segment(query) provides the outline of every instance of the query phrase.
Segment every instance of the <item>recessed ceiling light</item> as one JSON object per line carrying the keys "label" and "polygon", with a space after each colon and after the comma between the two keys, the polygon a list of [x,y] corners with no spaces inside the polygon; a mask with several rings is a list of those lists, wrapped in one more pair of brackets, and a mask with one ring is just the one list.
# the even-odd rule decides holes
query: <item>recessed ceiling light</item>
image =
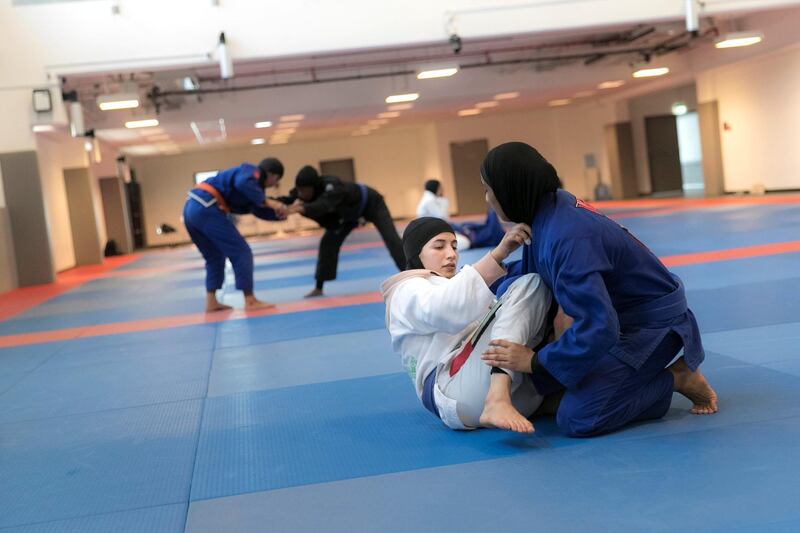
{"label": "recessed ceiling light", "polygon": [[421,80],[439,78],[449,77],[455,75],[458,71],[458,67],[448,67],[444,68],[439,68],[437,69],[423,70],[417,73],[417,79]]}
{"label": "recessed ceiling light", "polygon": [[505,100],[518,98],[520,96],[520,92],[507,92],[505,93],[500,93],[495,95],[494,98],[496,100]]}
{"label": "recessed ceiling light", "polygon": [[479,102],[475,104],[474,108],[481,109],[493,108],[499,106],[499,102],[497,101],[485,101],[483,102]]}
{"label": "recessed ceiling light", "polygon": [[110,94],[98,96],[96,100],[99,108],[104,111],[135,108],[139,107],[138,95],[134,93],[127,93],[123,94]]}
{"label": "recessed ceiling light", "polygon": [[385,103],[390,104],[394,103],[409,102],[417,100],[420,96],[419,93],[408,93],[406,94],[402,94],[392,95],[385,98]]}
{"label": "recessed ceiling light", "polygon": [[159,122],[157,119],[144,119],[138,120],[125,122],[125,127],[130,129],[137,128],[142,128],[149,127],[158,126]]}
{"label": "recessed ceiling light", "polygon": [[400,111],[409,110],[413,108],[415,104],[409,103],[404,103],[400,104],[396,104],[388,106],[387,109],[389,111]]}
{"label": "recessed ceiling light", "polygon": [[763,41],[763,33],[759,32],[737,32],[725,34],[719,37],[715,40],[715,47],[719,49],[742,47],[754,45]]}
{"label": "recessed ceiling light", "polygon": [[597,88],[602,90],[616,88],[621,86],[626,83],[622,80],[611,80],[613,81],[608,81],[598,84]]}
{"label": "recessed ceiling light", "polygon": [[281,116],[280,119],[281,122],[286,122],[301,121],[305,119],[305,115],[301,114],[292,114],[294,115],[289,115]]}
{"label": "recessed ceiling light", "polygon": [[274,124],[270,121],[261,121],[263,122],[259,122],[255,123],[255,128],[268,128],[272,126]]}
{"label": "recessed ceiling light", "polygon": [[263,138],[255,138],[250,141],[251,146],[252,145],[258,145],[265,144],[266,140]]}
{"label": "recessed ceiling light", "polygon": [[688,106],[683,102],[677,102],[671,105],[671,111],[673,115],[678,116],[685,115],[688,111]]}
{"label": "recessed ceiling light", "polygon": [[570,99],[556,99],[549,102],[548,101],[548,105],[552,107],[563,106],[570,104],[572,100]]}
{"label": "recessed ceiling light", "polygon": [[383,112],[378,114],[377,117],[381,119],[395,118],[400,116],[400,112],[395,111],[391,111],[389,112]]}
{"label": "recessed ceiling light", "polygon": [[669,73],[669,68],[663,67],[655,68],[641,69],[636,71],[631,75],[635,78],[657,77]]}
{"label": "recessed ceiling light", "polygon": [[458,116],[470,116],[477,115],[481,113],[481,109],[471,108],[469,109],[463,109],[458,111]]}

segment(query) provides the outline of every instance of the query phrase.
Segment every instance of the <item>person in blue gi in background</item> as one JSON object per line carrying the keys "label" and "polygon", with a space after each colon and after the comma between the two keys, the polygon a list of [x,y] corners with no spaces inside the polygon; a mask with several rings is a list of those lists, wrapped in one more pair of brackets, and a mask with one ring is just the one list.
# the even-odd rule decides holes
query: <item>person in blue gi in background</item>
{"label": "person in blue gi in background", "polygon": [[[520,371],[531,371],[539,394],[548,394],[560,385],[566,388],[556,416],[558,426],[570,436],[585,437],[611,432],[631,422],[662,418],[669,408],[674,390],[692,400],[694,414],[710,414],[717,411],[717,396],[698,368],[704,357],[698,325],[686,301],[683,283],[644,245],[621,226],[564,190],[555,169],[531,146],[518,142],[502,144],[489,152],[480,169],[488,201],[503,221],[531,224],[532,244],[524,246],[521,260],[509,265],[507,279],[497,285],[498,293],[517,275],[537,272],[573,323],[558,340],[535,353],[531,350],[511,352],[501,341],[493,342],[482,357],[488,365]],[[670,365],[682,348],[684,354]]]}
{"label": "person in blue gi in background", "polygon": [[206,261],[206,312],[212,312],[232,308],[217,301],[216,292],[223,286],[226,257],[230,260],[234,271],[236,288],[244,293],[246,311],[274,307],[274,305],[258,300],[253,293],[254,277],[254,262],[251,248],[236,228],[228,214],[252,214],[264,220],[280,220],[286,217],[286,205],[266,197],[265,188],[276,187],[284,172],[282,163],[274,158],[266,158],[257,166],[247,163],[221,171],[215,176],[197,185],[189,192],[183,213],[184,223],[192,240],[200,251]]}
{"label": "person in blue gi in background", "polygon": [[390,213],[382,195],[377,191],[363,184],[341,182],[339,178],[332,176],[320,176],[314,167],[308,165],[301,168],[296,178],[295,188],[291,190],[289,195],[277,199],[286,204],[290,204],[288,214],[298,213],[318,223],[325,231],[320,242],[315,277],[317,286],[304,297],[314,297],[323,296],[324,281],[336,279],[339,252],[344,240],[359,224],[360,219],[373,223],[380,234],[398,269],[402,271],[406,262],[401,239],[395,227]]}

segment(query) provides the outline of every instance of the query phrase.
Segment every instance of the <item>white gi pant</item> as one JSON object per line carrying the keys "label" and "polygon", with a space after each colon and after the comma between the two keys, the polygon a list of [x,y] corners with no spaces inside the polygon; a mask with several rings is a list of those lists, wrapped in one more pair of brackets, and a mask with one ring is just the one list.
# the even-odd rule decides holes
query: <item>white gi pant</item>
{"label": "white gi pant", "polygon": [[[513,282],[502,297],[502,304],[490,325],[479,339],[464,365],[451,377],[449,373],[452,360],[462,350],[464,340],[447,357],[448,364],[438,367],[434,398],[442,420],[449,427],[455,429],[469,429],[478,427],[491,379],[491,367],[482,361],[481,355],[488,347],[490,340],[501,339],[524,345],[532,348],[539,344],[547,330],[545,322],[552,299],[551,292],[544,284],[538,274],[526,274]],[[506,370],[512,379],[511,386],[512,405],[525,417],[531,416],[542,403],[543,398],[536,390],[528,374]]]}

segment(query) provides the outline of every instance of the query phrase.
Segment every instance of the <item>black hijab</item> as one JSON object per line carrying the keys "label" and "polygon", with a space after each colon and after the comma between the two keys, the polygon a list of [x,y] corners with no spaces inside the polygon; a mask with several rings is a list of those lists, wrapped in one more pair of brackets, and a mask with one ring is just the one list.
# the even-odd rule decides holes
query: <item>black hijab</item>
{"label": "black hijab", "polygon": [[426,181],[424,186],[425,190],[426,190],[433,193],[433,194],[437,194],[441,184],[440,184],[439,180],[431,179]]}
{"label": "black hijab", "polygon": [[553,166],[533,147],[521,142],[508,142],[495,147],[488,153],[481,166],[481,175],[486,184],[491,188],[501,208],[511,222],[532,224],[538,205],[544,196],[561,188],[562,184]]}
{"label": "black hijab", "polygon": [[424,267],[419,257],[423,247],[434,237],[442,233],[446,232],[454,234],[454,230],[448,223],[441,219],[433,217],[422,217],[411,221],[404,231],[402,239],[403,248],[406,259],[406,270],[411,269],[423,269]]}
{"label": "black hijab", "polygon": [[296,177],[295,184],[295,188],[306,187],[312,187],[314,190],[314,200],[325,191],[325,183],[322,177],[318,173],[315,168],[309,165],[306,165],[300,169]]}

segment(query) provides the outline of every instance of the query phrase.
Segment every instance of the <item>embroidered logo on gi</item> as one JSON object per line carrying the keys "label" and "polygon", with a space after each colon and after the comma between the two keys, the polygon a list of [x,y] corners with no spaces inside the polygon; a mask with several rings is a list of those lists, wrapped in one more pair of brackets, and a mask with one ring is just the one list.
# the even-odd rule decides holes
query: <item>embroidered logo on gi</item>
{"label": "embroidered logo on gi", "polygon": [[591,205],[584,201],[579,199],[577,199],[576,203],[576,207],[585,209],[597,214],[601,214],[598,210]]}

